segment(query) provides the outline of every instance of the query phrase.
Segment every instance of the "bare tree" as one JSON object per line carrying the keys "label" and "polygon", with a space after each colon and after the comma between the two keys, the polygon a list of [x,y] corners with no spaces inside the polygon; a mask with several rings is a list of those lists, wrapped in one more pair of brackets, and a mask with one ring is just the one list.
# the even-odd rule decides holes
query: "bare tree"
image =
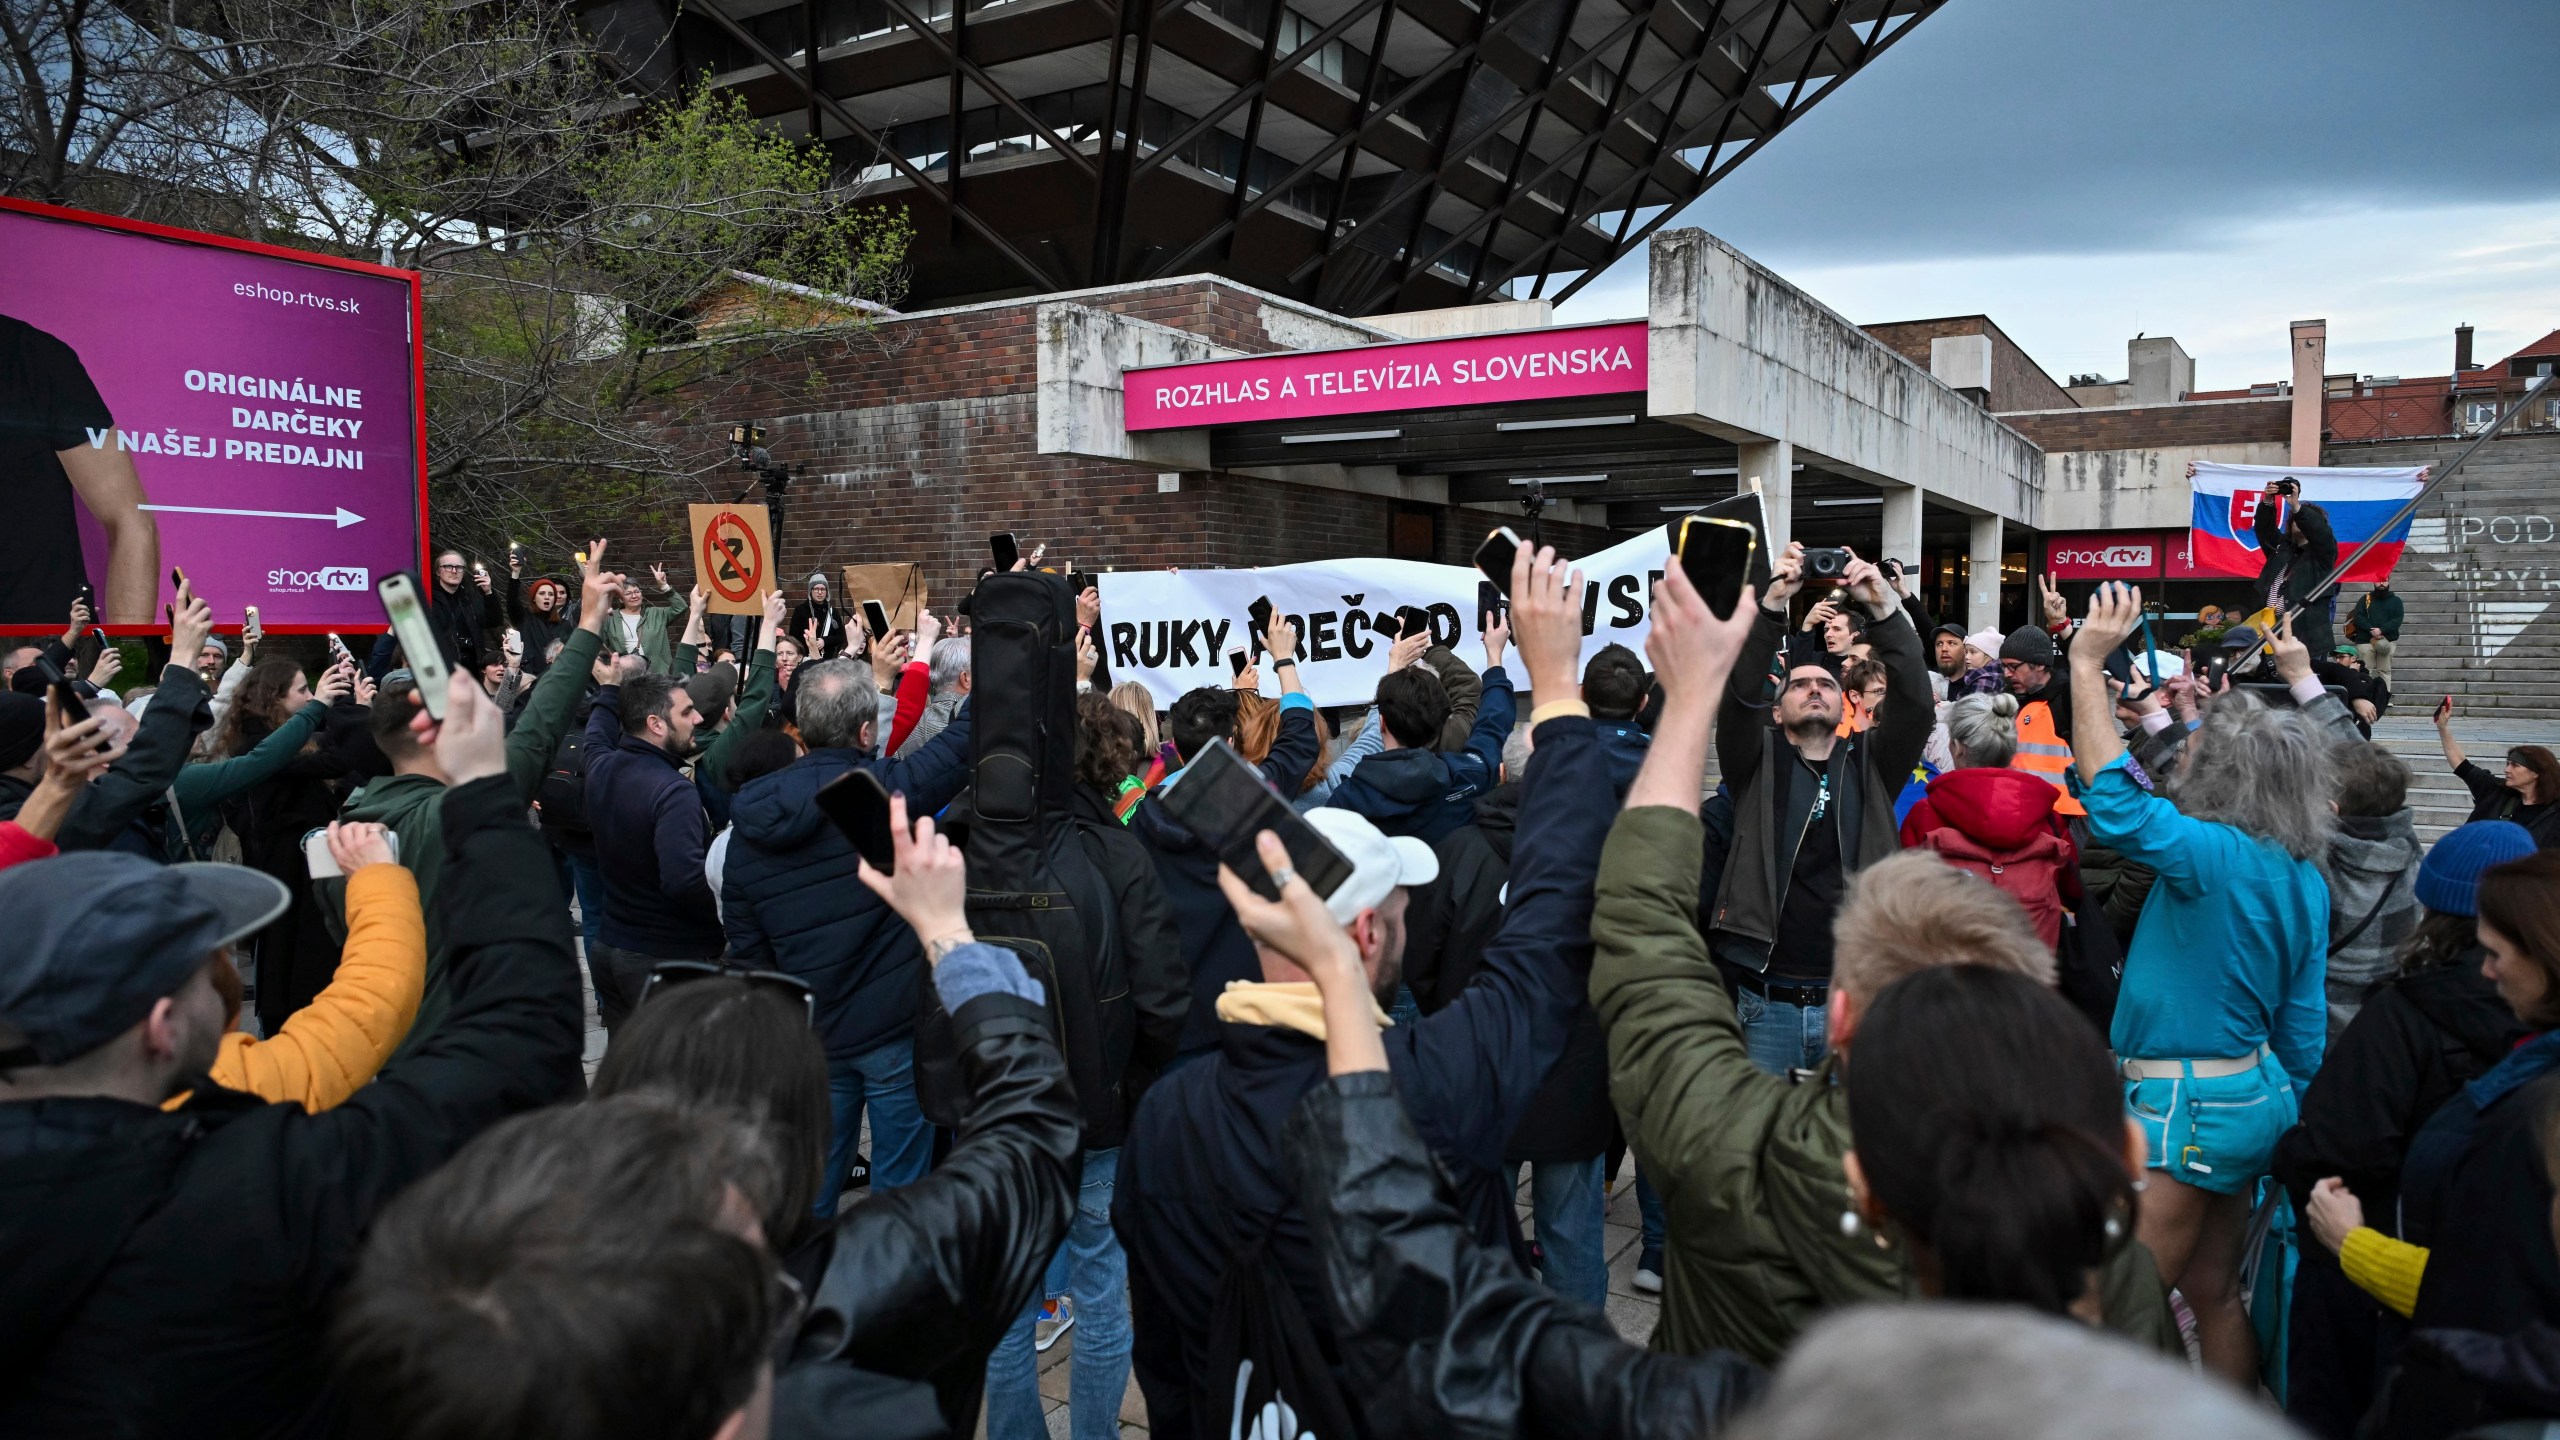
{"label": "bare tree", "polygon": [[493,554],[510,534],[569,542],[612,520],[660,516],[724,455],[667,423],[714,409],[764,352],[824,331],[867,337],[871,315],[903,293],[906,215],[863,198],[820,151],[795,148],[706,86],[659,104],[635,98],[563,0],[458,5],[444,0],[0,0],[0,43],[11,82],[0,88],[0,189],[15,195],[410,266],[426,275],[430,505],[440,542]]}

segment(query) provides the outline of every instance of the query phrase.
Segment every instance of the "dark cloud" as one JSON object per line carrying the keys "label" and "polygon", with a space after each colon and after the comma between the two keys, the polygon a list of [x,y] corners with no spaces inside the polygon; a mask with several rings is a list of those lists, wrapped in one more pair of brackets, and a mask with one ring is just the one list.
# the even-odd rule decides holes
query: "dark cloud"
{"label": "dark cloud", "polygon": [[1982,255],[2148,251],[2211,243],[2218,231],[2274,214],[2403,204],[2526,201],[2560,195],[2560,107],[2549,103],[2560,64],[2560,3],[2526,0],[1956,0],[1738,169],[1676,223],[1705,226],[1753,252],[1795,263]]}

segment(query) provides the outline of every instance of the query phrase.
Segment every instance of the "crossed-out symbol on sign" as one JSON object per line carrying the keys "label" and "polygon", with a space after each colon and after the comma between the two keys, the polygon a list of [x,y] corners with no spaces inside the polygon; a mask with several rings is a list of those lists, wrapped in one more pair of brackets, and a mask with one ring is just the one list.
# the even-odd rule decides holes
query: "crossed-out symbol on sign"
{"label": "crossed-out symbol on sign", "polygon": [[765,561],[751,529],[735,514],[723,513],[714,517],[705,530],[700,570],[710,588],[725,600],[736,602],[747,600],[759,590]]}

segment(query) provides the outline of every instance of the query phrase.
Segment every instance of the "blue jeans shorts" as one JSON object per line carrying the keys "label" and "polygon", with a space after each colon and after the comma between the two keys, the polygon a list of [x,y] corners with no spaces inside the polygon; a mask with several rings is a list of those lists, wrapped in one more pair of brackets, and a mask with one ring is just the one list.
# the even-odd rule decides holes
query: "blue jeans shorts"
{"label": "blue jeans shorts", "polygon": [[2127,1111],[2145,1135],[2146,1165],[2193,1187],[2221,1194],[2241,1193],[2267,1173],[2278,1138],[2298,1121],[2298,1104],[2288,1079],[2271,1058],[2262,1055],[2257,1066],[2235,1075],[2195,1077],[2188,1061],[2183,1075],[2123,1081]]}

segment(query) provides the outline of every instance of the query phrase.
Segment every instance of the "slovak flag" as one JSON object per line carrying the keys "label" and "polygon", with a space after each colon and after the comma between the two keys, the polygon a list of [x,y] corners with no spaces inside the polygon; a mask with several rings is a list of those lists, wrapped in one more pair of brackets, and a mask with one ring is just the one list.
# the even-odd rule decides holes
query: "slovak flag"
{"label": "slovak flag", "polygon": [[2189,467],[2193,493],[2190,543],[2195,569],[2205,573],[2256,578],[2264,565],[2253,527],[2260,503],[2285,504],[2283,497],[2268,495],[2269,486],[2286,477],[2300,481],[2302,502],[2321,506],[2329,518],[2343,557],[2367,539],[2380,539],[2343,579],[2364,582],[2387,579],[2400,557],[2410,526],[2406,518],[2386,533],[2383,527],[2424,487],[2425,467],[2285,467],[2196,462]]}

